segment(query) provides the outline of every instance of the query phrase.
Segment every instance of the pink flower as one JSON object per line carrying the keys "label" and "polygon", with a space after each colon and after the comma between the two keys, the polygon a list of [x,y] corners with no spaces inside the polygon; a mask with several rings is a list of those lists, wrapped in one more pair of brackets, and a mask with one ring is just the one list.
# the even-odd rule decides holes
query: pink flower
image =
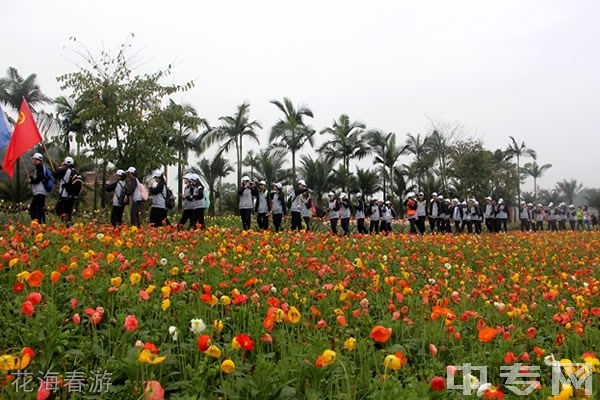
{"label": "pink flower", "polygon": [[49,398],[51,394],[52,394],[50,390],[47,389],[45,381],[41,381],[40,386],[37,392],[36,399],[37,400],[45,400]]}
{"label": "pink flower", "polygon": [[77,299],[76,298],[72,298],[70,301],[70,302],[72,309],[75,309],[78,303]]}
{"label": "pink flower", "polygon": [[142,301],[147,301],[149,298],[150,297],[147,291],[145,290],[140,290],[139,292],[139,296]]}
{"label": "pink flower", "polygon": [[80,315],[77,313],[72,316],[72,320],[74,324],[79,325],[81,321]]}
{"label": "pink flower", "polygon": [[433,344],[429,344],[429,351],[432,357],[434,357],[438,354],[438,350],[436,346]]}
{"label": "pink flower", "polygon": [[38,292],[31,292],[26,298],[26,300],[31,302],[34,306],[35,305],[39,304],[42,300],[42,295]]}
{"label": "pink flower", "polygon": [[124,327],[127,331],[131,332],[136,330],[138,326],[138,322],[135,316],[133,315],[129,315],[125,318]]}
{"label": "pink flower", "polygon": [[448,365],[446,368],[448,376],[449,375],[454,376],[456,374],[457,368],[453,365]]}
{"label": "pink flower", "polygon": [[325,320],[323,319],[322,319],[318,321],[315,327],[318,329],[324,328],[327,325]]}
{"label": "pink flower", "polygon": [[164,400],[164,390],[161,385],[159,381],[154,380],[145,382],[144,396],[145,400]]}

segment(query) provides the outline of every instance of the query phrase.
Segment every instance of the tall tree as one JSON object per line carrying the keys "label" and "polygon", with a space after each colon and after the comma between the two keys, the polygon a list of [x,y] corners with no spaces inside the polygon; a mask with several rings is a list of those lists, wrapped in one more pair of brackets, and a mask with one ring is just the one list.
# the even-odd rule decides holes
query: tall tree
{"label": "tall tree", "polygon": [[286,97],[282,102],[276,100],[270,101],[285,115],[272,127],[269,140],[273,147],[286,149],[291,153],[292,159],[292,176],[295,182],[297,178],[296,171],[296,155],[307,142],[312,146],[313,144],[313,138],[315,131],[304,122],[305,117],[314,118],[313,112],[307,106],[301,106],[295,107],[290,99]]}
{"label": "tall tree", "polygon": [[571,179],[568,181],[564,178],[563,181],[557,183],[556,188],[562,195],[564,199],[567,204],[574,204],[575,198],[582,192],[583,188],[583,184],[578,182],[576,179]]}
{"label": "tall tree", "polygon": [[536,154],[534,150],[527,147],[523,141],[519,144],[513,136],[509,136],[510,140],[511,140],[506,150],[508,154],[512,158],[516,158],[517,182],[517,203],[520,204],[521,198],[520,194],[521,174],[520,161],[521,157],[525,156],[529,156],[535,160],[536,158]]}
{"label": "tall tree", "polygon": [[368,132],[366,136],[372,149],[374,156],[374,164],[381,166],[383,177],[383,199],[386,200],[388,188],[386,184],[389,180],[389,187],[393,193],[394,190],[393,182],[394,178],[393,171],[400,156],[406,153],[406,145],[402,146],[398,145],[396,139],[396,134],[392,132],[385,134],[381,131],[376,130]]}
{"label": "tall tree", "polygon": [[537,199],[537,180],[541,178],[546,171],[552,167],[552,164],[538,165],[535,160],[529,163],[525,163],[521,171],[523,173],[533,178],[534,186],[534,194],[533,192],[534,199]]}
{"label": "tall tree", "polygon": [[222,143],[217,154],[220,155],[234,147],[236,154],[237,180],[238,185],[241,183],[243,162],[244,155],[243,148],[243,141],[246,137],[252,139],[258,144],[260,144],[256,130],[262,128],[261,124],[256,120],[250,121],[250,107],[249,103],[243,103],[237,107],[236,113],[230,116],[223,116],[218,119],[222,125],[208,132],[209,141],[216,141]]}
{"label": "tall tree", "polygon": [[218,154],[210,160],[205,158],[200,160],[197,167],[193,168],[192,171],[198,173],[206,182],[209,193],[210,205],[209,213],[213,216],[215,215],[216,205],[216,201],[217,195],[221,200],[221,194],[220,187],[217,191],[217,185],[222,179],[227,177],[231,172],[235,172],[233,166],[225,159],[220,155]]}
{"label": "tall tree", "polygon": [[357,192],[361,192],[364,198],[371,196],[381,189],[380,182],[380,175],[375,171],[373,171],[367,168],[363,169],[356,167],[356,180],[354,181],[354,185],[353,190]]}
{"label": "tall tree", "polygon": [[251,167],[253,172],[252,175],[261,180],[265,180],[269,184],[286,182],[290,177],[291,171],[285,167],[286,159],[285,161],[286,152],[282,149],[270,149],[261,149],[259,153],[245,159],[244,162],[246,166]]}
{"label": "tall tree", "polygon": [[[178,176],[178,193],[183,193],[183,183],[182,179],[184,167],[187,165],[188,161],[189,152],[198,148],[198,143],[199,139],[198,132],[198,128],[202,126],[207,126],[206,121],[198,116],[197,112],[194,107],[189,104],[177,104],[171,98],[165,112],[165,117],[171,128],[171,134],[166,139],[166,145],[170,147],[176,151],[176,160]],[[182,196],[178,196],[178,209],[181,210],[183,201]]]}
{"label": "tall tree", "polygon": [[315,195],[313,198],[315,200],[317,207],[320,207],[323,195],[330,190],[332,181],[334,177],[333,168],[333,162],[323,157],[319,157],[315,159],[308,155],[301,156],[301,164],[300,171],[303,177],[306,181],[310,189]]}
{"label": "tall tree", "polygon": [[70,141],[71,143],[71,135],[75,135],[75,140],[77,147],[77,153],[79,154],[81,147],[81,145],[85,143],[86,123],[81,117],[82,109],[74,100],[64,96],[60,96],[55,99],[55,106],[58,122],[60,127],[59,142],[62,142],[63,150],[66,155],[71,154]]}
{"label": "tall tree", "polygon": [[331,127],[327,127],[321,130],[320,134],[328,134],[333,137],[325,143],[317,150],[330,160],[336,161],[341,160],[345,170],[350,171],[350,160],[355,159],[361,159],[368,155],[370,151],[369,147],[362,137],[362,135],[366,127],[363,123],[356,121],[350,121],[348,115],[343,114],[335,121]]}
{"label": "tall tree", "polygon": [[430,136],[426,146],[427,151],[431,153],[435,160],[439,174],[441,185],[441,191],[447,193],[449,189],[448,179],[449,181],[449,172],[451,164],[450,152],[451,146],[450,141],[452,137],[446,136],[442,131],[434,130],[433,131]]}
{"label": "tall tree", "polygon": [[407,153],[414,156],[414,160],[410,168],[414,173],[417,180],[417,185],[421,190],[423,178],[430,166],[426,156],[428,143],[430,137],[426,135],[423,138],[420,133],[415,136],[408,132],[405,144]]}

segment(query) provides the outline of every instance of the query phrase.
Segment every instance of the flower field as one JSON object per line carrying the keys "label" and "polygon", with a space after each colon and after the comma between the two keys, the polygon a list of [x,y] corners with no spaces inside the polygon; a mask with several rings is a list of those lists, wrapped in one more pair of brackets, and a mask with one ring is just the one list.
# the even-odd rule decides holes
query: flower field
{"label": "flower field", "polygon": [[[3,269],[0,279],[0,398],[231,399],[390,399],[520,398],[501,375],[501,367],[521,363],[517,371],[538,371],[537,377],[512,387],[522,390],[532,385],[531,399],[595,398],[600,392],[600,363],[596,355],[600,350],[600,233],[594,232],[462,236],[450,235],[417,237],[408,235],[335,237],[325,233],[277,234],[213,227],[202,233],[164,229],[108,228],[90,224],[64,228],[45,226],[6,226],[0,239]],[[591,363],[594,392],[562,384],[559,393],[552,394],[551,365],[554,360],[568,376],[568,363]],[[488,384],[477,373],[467,376],[461,365],[487,366]],[[447,386],[451,376],[456,385],[470,386],[458,389]]]}

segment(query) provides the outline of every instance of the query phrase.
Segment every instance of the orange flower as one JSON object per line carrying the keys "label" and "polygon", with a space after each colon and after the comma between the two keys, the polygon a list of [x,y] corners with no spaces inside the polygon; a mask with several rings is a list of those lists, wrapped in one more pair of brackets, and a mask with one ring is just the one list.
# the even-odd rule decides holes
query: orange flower
{"label": "orange flower", "polygon": [[439,306],[432,306],[431,320],[434,321],[441,317],[442,318],[447,319],[454,320],[456,316],[455,315],[450,308]]}
{"label": "orange flower", "polygon": [[386,328],[380,325],[377,325],[371,330],[370,335],[371,339],[376,342],[381,343],[387,342],[389,339],[392,333],[392,329],[390,328]]}
{"label": "orange flower", "polygon": [[52,284],[56,284],[59,280],[61,276],[61,273],[57,271],[52,271],[51,276],[51,280]]}
{"label": "orange flower", "polygon": [[40,286],[43,280],[43,274],[40,270],[36,270],[30,274],[27,280],[28,283],[30,287],[35,287]]}
{"label": "orange flower", "polygon": [[493,340],[497,334],[497,333],[496,329],[487,327],[489,328],[484,328],[479,331],[479,341],[484,342],[489,342]]}

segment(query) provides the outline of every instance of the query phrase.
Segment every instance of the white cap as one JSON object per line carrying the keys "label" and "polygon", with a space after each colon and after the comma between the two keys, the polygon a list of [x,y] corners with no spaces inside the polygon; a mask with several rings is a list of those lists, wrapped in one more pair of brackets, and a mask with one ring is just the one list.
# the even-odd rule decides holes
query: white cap
{"label": "white cap", "polygon": [[424,193],[423,192],[419,192],[418,195],[420,196],[424,196]]}
{"label": "white cap", "polygon": [[542,204],[540,203],[536,205],[538,206],[536,207],[542,207]]}
{"label": "white cap", "polygon": [[360,198],[362,197],[362,192],[361,194],[360,192],[355,195]]}
{"label": "white cap", "polygon": [[500,204],[504,203],[504,201],[501,197],[498,201],[499,205]]}
{"label": "white cap", "polygon": [[437,199],[438,198],[440,200],[444,200],[444,197],[442,195],[438,195]]}
{"label": "white cap", "polygon": [[347,198],[347,194],[343,192],[342,192],[340,196],[340,198],[343,198],[341,199]]}
{"label": "white cap", "polygon": [[43,159],[43,157],[41,153],[37,152],[38,153],[33,154],[32,159],[36,159],[42,161]]}
{"label": "white cap", "polygon": [[575,208],[575,207],[572,203],[571,205],[570,203],[569,208]]}
{"label": "white cap", "polygon": [[266,185],[266,181],[262,180],[259,182],[259,185]]}
{"label": "white cap", "polygon": [[466,206],[467,205],[466,201],[463,200],[460,204],[463,206]]}
{"label": "white cap", "polygon": [[438,196],[437,192],[433,192],[431,196],[433,197],[437,197]]}
{"label": "white cap", "polygon": [[136,173],[136,168],[132,166],[130,167],[125,171],[128,173]]}
{"label": "white cap", "polygon": [[64,163],[68,165],[73,165],[74,163],[74,161],[72,157],[68,156],[64,159]]}
{"label": "white cap", "polygon": [[391,204],[391,201],[388,200],[384,203],[387,204]]}
{"label": "white cap", "polygon": [[298,181],[298,184],[304,186],[306,186],[306,184],[305,180],[302,179]]}
{"label": "white cap", "polygon": [[156,170],[152,172],[152,177],[154,178],[158,178],[162,177],[163,174],[161,170]]}
{"label": "white cap", "polygon": [[326,195],[329,196],[334,196],[334,193],[332,192],[330,192]]}
{"label": "white cap", "polygon": [[548,205],[548,207],[550,207],[554,206],[554,203],[552,202],[551,201]]}
{"label": "white cap", "polygon": [[282,189],[282,184],[280,183],[276,183],[273,185],[279,189]]}
{"label": "white cap", "polygon": [[191,175],[192,175],[191,173],[187,173],[183,175],[183,179],[186,179],[191,180]]}
{"label": "white cap", "polygon": [[116,175],[120,176],[125,175],[125,171],[121,169],[119,169],[115,172],[115,176]]}
{"label": "white cap", "polygon": [[415,193],[413,192],[409,192],[407,195],[407,197],[415,197]]}
{"label": "white cap", "polygon": [[247,176],[243,176],[241,180],[242,180],[242,182],[246,181],[250,181],[250,178]]}
{"label": "white cap", "polygon": [[489,196],[488,196],[484,199],[490,201],[493,199]]}
{"label": "white cap", "polygon": [[189,180],[190,179],[196,181],[200,181],[200,176],[196,173],[192,173],[191,172]]}
{"label": "white cap", "polygon": [[529,203],[526,205],[531,207],[534,205],[531,203]]}

